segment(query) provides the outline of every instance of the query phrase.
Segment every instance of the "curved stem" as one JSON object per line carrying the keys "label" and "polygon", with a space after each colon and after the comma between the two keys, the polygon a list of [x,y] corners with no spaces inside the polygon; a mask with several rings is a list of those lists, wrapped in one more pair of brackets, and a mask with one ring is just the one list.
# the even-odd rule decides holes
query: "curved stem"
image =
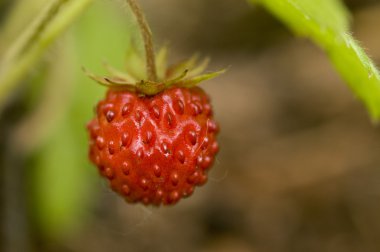
{"label": "curved stem", "polygon": [[148,79],[155,82],[157,81],[157,75],[155,61],[155,57],[153,43],[152,34],[148,24],[141,9],[137,3],[136,0],[127,0],[128,3],[137,20],[138,24],[140,28],[141,34],[143,38],[146,56],[146,63]]}

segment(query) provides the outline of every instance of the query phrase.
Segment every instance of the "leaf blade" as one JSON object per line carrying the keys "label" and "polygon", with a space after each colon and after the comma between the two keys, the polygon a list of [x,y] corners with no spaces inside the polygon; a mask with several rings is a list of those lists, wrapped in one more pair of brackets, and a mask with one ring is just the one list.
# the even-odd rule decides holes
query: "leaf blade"
{"label": "leaf blade", "polygon": [[332,63],[353,92],[365,105],[373,120],[376,121],[380,119],[380,76],[379,71],[371,60],[350,33],[349,26],[350,15],[344,5],[340,0],[322,0],[318,1],[310,0],[248,0],[253,3],[257,3],[262,5],[283,22],[297,34],[308,37],[315,43],[319,45],[328,55]]}

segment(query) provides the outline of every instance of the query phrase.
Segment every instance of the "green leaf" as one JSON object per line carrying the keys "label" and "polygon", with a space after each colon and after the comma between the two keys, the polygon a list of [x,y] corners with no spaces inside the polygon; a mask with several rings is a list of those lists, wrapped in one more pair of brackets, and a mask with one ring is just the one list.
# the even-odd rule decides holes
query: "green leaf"
{"label": "green leaf", "polygon": [[[97,73],[104,71],[102,63],[105,59],[118,68],[122,68],[124,61],[124,54],[131,44],[131,23],[128,17],[117,1],[112,3],[105,1],[95,1],[80,18],[68,35],[73,46],[68,48],[67,54],[74,58],[68,66],[61,69],[66,74],[60,77],[67,82],[73,81],[60,87],[65,89],[68,85],[72,89],[70,97],[66,101],[67,109],[58,115],[62,117],[58,120],[59,124],[51,134],[49,140],[39,151],[35,157],[34,175],[31,179],[34,193],[32,198],[35,211],[35,217],[42,233],[54,239],[59,239],[73,233],[87,217],[91,218],[88,211],[88,204],[96,199],[96,190],[106,190],[100,186],[102,179],[97,175],[97,170],[88,159],[88,134],[86,130],[86,124],[93,116],[93,109],[99,99],[104,96],[106,89],[87,77],[80,68],[83,66],[87,67]],[[61,40],[60,44],[69,42]],[[67,77],[74,74],[73,78]],[[45,128],[45,123],[40,126]]]}
{"label": "green leaf", "polygon": [[58,237],[66,233],[72,232],[80,223],[86,215],[86,204],[88,204],[90,171],[83,161],[82,152],[79,148],[72,129],[67,125],[63,125],[59,129],[59,133],[53,138],[48,143],[41,151],[35,161],[35,169],[32,177],[33,199],[33,204],[37,220],[43,234],[52,238]]}
{"label": "green leaf", "polygon": [[340,0],[248,0],[253,3],[257,3],[262,5],[292,29],[296,34],[308,37],[325,50],[333,64],[351,89],[359,99],[363,101],[373,120],[377,121],[380,117],[380,76],[379,72],[371,60],[350,33],[349,26],[349,14],[347,10]]}
{"label": "green leaf", "polygon": [[30,70],[34,64],[38,62],[45,51],[51,44],[87,7],[94,0],[52,0],[40,14],[35,17],[35,18],[15,40],[0,58],[0,109],[7,98],[21,82],[21,81]]}

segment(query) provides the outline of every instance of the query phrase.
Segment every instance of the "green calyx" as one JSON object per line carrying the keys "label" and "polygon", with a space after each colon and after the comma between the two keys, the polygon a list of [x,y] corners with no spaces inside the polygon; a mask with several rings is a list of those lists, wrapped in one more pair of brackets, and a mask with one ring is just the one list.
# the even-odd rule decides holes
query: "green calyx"
{"label": "green calyx", "polygon": [[195,55],[189,59],[169,67],[167,65],[167,57],[168,51],[166,47],[163,47],[158,53],[155,61],[157,73],[157,81],[149,80],[144,72],[140,70],[145,69],[143,59],[133,50],[127,55],[128,59],[131,59],[126,66],[126,71],[121,71],[116,69],[106,63],[103,64],[110,76],[99,76],[95,75],[83,67],[83,70],[87,76],[104,86],[114,89],[126,90],[143,95],[152,96],[165,90],[173,86],[189,88],[193,87],[203,81],[214,78],[225,72],[225,69],[219,71],[207,73],[203,73],[207,67],[209,62],[208,57],[200,62],[198,60],[198,55]]}

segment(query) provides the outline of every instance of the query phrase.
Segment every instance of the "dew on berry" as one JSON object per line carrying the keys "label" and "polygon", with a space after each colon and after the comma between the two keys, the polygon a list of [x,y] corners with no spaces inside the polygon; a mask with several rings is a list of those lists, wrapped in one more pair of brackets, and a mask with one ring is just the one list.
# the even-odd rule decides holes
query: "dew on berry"
{"label": "dew on berry", "polygon": [[154,174],[156,177],[160,177],[161,175],[161,169],[156,163],[153,167],[153,170]]}
{"label": "dew on berry", "polygon": [[169,127],[172,127],[174,123],[173,120],[173,115],[171,113],[167,113],[166,116],[167,122]]}
{"label": "dew on berry", "polygon": [[106,167],[104,171],[106,177],[111,180],[114,178],[114,172],[112,168],[108,167]]}
{"label": "dew on berry", "polygon": [[128,162],[126,160],[124,163],[123,161],[122,167],[123,168],[121,168],[124,175],[129,175],[130,173],[130,168],[131,168]]}
{"label": "dew on berry", "polygon": [[194,172],[194,173],[190,175],[187,179],[187,182],[190,184],[195,184],[199,176],[199,172],[197,171]]}
{"label": "dew on berry", "polygon": [[146,178],[142,178],[140,182],[141,187],[145,192],[148,188],[148,180]]}
{"label": "dew on berry", "polygon": [[214,141],[211,146],[211,150],[213,154],[214,154],[218,153],[219,149],[219,146],[217,142],[215,141]]}
{"label": "dew on berry", "polygon": [[179,180],[179,176],[178,172],[174,171],[173,171],[170,176],[171,184],[172,182],[173,186],[176,186],[178,184]]}
{"label": "dew on berry", "polygon": [[179,200],[180,195],[178,191],[175,190],[173,191],[169,194],[169,199],[168,199],[170,203],[173,203]]}
{"label": "dew on berry", "polygon": [[184,104],[182,100],[177,100],[174,104],[174,108],[177,113],[181,115],[184,113]]}
{"label": "dew on berry", "polygon": [[161,199],[163,197],[164,193],[162,189],[158,189],[156,192],[156,195],[158,199]]}
{"label": "dew on berry", "polygon": [[122,187],[122,193],[127,196],[129,195],[131,191],[128,185],[127,184],[123,184]]}
{"label": "dew on berry", "polygon": [[95,164],[98,165],[100,165],[101,159],[99,155],[96,155],[94,161],[95,159]]}
{"label": "dew on berry", "polygon": [[206,116],[212,116],[212,112],[211,105],[210,105],[207,103],[203,105],[204,111]]}
{"label": "dew on berry", "polygon": [[99,136],[96,138],[96,144],[100,151],[101,150],[105,147],[105,141],[103,137]]}
{"label": "dew on berry", "polygon": [[208,124],[207,122],[209,132],[218,132],[218,126],[216,122],[212,120],[208,120]]}
{"label": "dew on berry", "polygon": [[144,205],[145,203],[145,205],[149,204],[150,200],[149,197],[143,197],[142,201]]}
{"label": "dew on berry", "polygon": [[199,183],[197,184],[201,185],[205,184],[207,182],[208,178],[206,174],[202,174],[199,178]]}
{"label": "dew on berry", "polygon": [[116,149],[116,145],[114,141],[111,140],[108,144],[108,148],[109,154],[113,155],[114,154]]}
{"label": "dew on berry", "polygon": [[152,141],[153,135],[154,134],[150,131],[147,131],[145,135],[144,143],[147,144],[148,144]]}
{"label": "dew on berry", "polygon": [[99,127],[96,123],[95,121],[90,121],[92,122],[88,123],[87,128],[89,131],[91,140],[96,139],[96,138],[98,135],[99,131]]}
{"label": "dew on berry", "polygon": [[130,137],[128,132],[124,132],[122,133],[121,142],[122,146],[127,147],[129,144]]}
{"label": "dew on berry", "polygon": [[98,106],[99,110],[101,110],[102,111],[104,115],[106,115],[108,111],[113,109],[114,105],[111,103],[99,103]]}
{"label": "dew on berry", "polygon": [[191,130],[190,130],[187,135],[188,138],[190,143],[193,145],[195,145],[197,141],[197,135],[195,131]]}
{"label": "dew on berry", "polygon": [[202,145],[202,149],[206,149],[208,146],[209,142],[209,138],[207,137],[206,136],[203,140]]}
{"label": "dew on berry", "polygon": [[203,108],[201,104],[199,103],[201,102],[196,101],[198,102],[194,102],[194,104],[197,108],[197,114],[201,114],[203,112]]}
{"label": "dew on berry", "polygon": [[196,104],[192,103],[191,102],[190,108],[191,106],[192,114],[193,116],[197,116],[199,113],[199,108]]}
{"label": "dew on berry", "polygon": [[162,143],[161,147],[163,152],[163,153],[168,154],[170,153],[170,150],[167,144],[166,143]]}
{"label": "dew on berry", "polygon": [[136,112],[135,117],[137,122],[141,123],[142,119],[143,116],[141,111],[139,110],[137,111]]}
{"label": "dew on berry", "polygon": [[194,186],[191,186],[183,192],[183,197],[188,197],[192,195],[194,191]]}
{"label": "dew on berry", "polygon": [[136,155],[138,159],[142,160],[144,157],[144,152],[142,148],[141,148],[137,150]]}
{"label": "dew on berry", "polygon": [[201,155],[197,157],[196,159],[196,163],[199,167],[202,163],[203,161],[203,155],[202,157]]}
{"label": "dew on berry", "polygon": [[115,112],[111,110],[109,110],[108,112],[107,110],[106,117],[106,118],[108,122],[112,122],[115,117]]}
{"label": "dew on berry", "polygon": [[132,110],[132,105],[131,103],[127,103],[123,106],[122,111],[122,116],[126,116],[130,114]]}
{"label": "dew on berry", "polygon": [[185,161],[185,155],[183,151],[181,150],[177,151],[177,152],[176,156],[179,162],[183,164]]}
{"label": "dew on berry", "polygon": [[153,105],[152,109],[153,113],[153,114],[155,117],[155,118],[159,119],[160,115],[160,110],[158,106],[157,105]]}
{"label": "dew on berry", "polygon": [[207,156],[204,157],[200,165],[203,170],[204,168],[204,170],[210,167],[213,161],[212,157],[211,157],[207,155]]}

